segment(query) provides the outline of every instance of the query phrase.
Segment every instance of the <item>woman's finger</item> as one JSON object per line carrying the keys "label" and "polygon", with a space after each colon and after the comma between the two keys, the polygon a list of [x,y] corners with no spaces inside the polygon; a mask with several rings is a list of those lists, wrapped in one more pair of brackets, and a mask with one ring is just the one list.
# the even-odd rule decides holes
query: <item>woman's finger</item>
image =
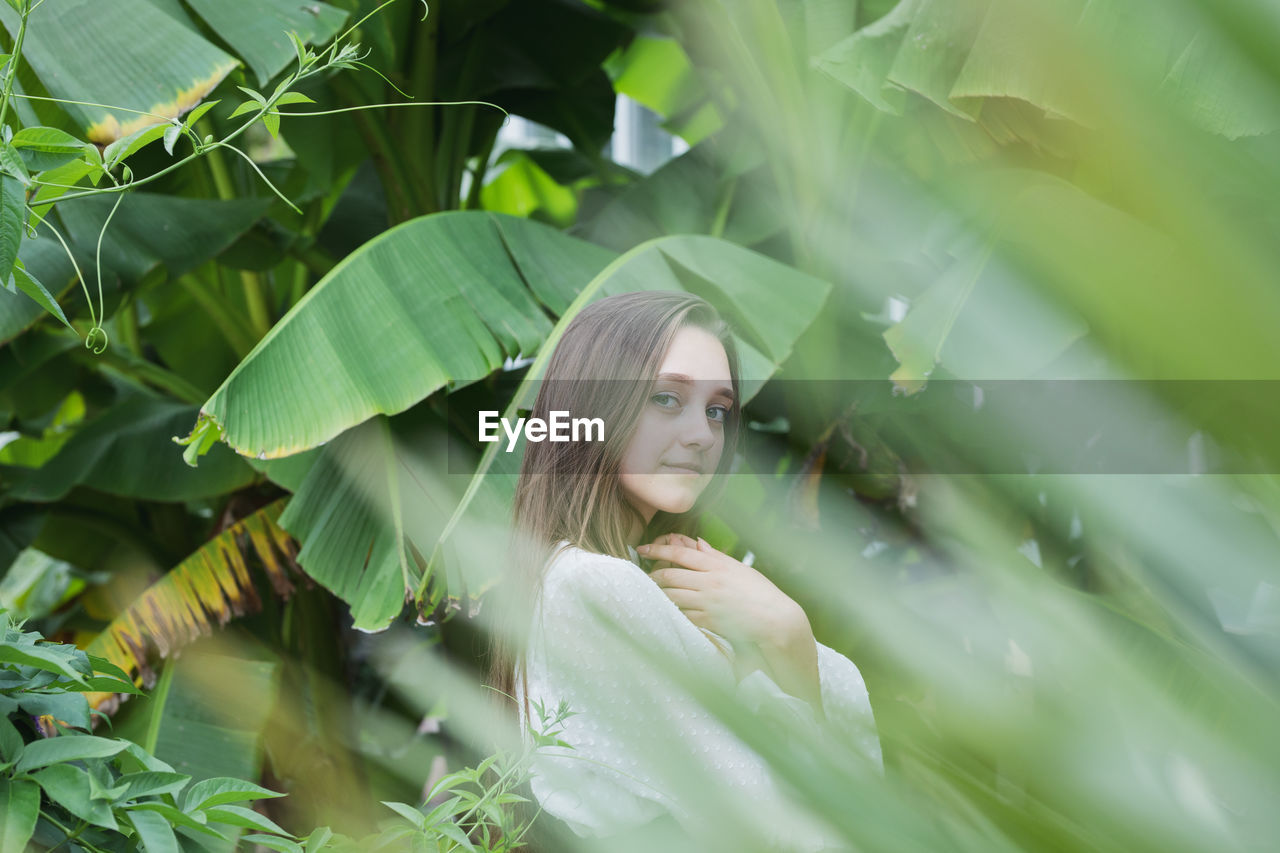
{"label": "woman's finger", "polygon": [[641,545],[637,550],[640,555],[650,559],[664,559],[683,567],[698,570],[709,571],[715,567],[714,555],[682,545],[668,544]]}
{"label": "woman's finger", "polygon": [[714,630],[711,626],[710,621],[705,611],[695,608],[682,609],[682,613],[696,626],[705,630]]}
{"label": "woman's finger", "polygon": [[705,574],[678,567],[656,569],[648,574],[659,586],[665,589],[681,589],[696,590],[702,588],[699,582]]}
{"label": "woman's finger", "polygon": [[689,608],[700,609],[701,605],[701,599],[698,593],[694,591],[680,588],[665,588],[664,592],[670,600],[682,609]]}

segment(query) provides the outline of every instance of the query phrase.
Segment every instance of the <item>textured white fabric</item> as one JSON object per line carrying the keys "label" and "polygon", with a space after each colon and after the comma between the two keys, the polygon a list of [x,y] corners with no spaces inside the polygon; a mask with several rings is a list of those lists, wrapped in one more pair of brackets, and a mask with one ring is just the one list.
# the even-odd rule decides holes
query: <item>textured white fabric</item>
{"label": "textured white fabric", "polygon": [[[742,813],[742,823],[764,849],[810,851],[839,846],[830,828],[796,809],[795,802],[785,798],[763,759],[675,682],[671,673],[680,670],[734,692],[744,707],[783,726],[817,727],[815,710],[805,701],[786,693],[760,669],[735,684],[730,643],[694,625],[636,562],[589,552],[561,542],[548,564],[527,650],[529,698],[552,713],[562,699],[577,713],[565,720],[560,738],[574,748],[544,747],[535,758],[530,788],[541,807],[584,837],[615,835],[669,813],[696,837],[706,829],[684,804],[715,796]],[[847,658],[819,642],[817,648],[822,699],[827,720],[879,767],[882,759],[867,690],[857,667]],[[692,760],[697,773],[681,773],[673,779],[664,758],[676,754]],[[658,657],[659,666],[633,651],[627,637]],[[516,679],[522,724],[524,690]]]}

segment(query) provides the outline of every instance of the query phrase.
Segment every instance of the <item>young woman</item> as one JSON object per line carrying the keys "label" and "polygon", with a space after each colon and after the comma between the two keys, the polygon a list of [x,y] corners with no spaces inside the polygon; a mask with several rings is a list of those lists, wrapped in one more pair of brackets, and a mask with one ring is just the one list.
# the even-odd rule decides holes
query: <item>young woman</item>
{"label": "young woman", "polygon": [[[559,737],[571,746],[542,749],[530,787],[540,806],[581,836],[623,839],[638,826],[678,826],[683,837],[707,839],[714,828],[699,822],[698,806],[715,793],[750,814],[734,827],[772,849],[813,850],[836,843],[827,829],[797,817],[777,791],[766,764],[709,711],[680,688],[681,680],[719,685],[752,712],[799,726],[835,725],[860,745],[867,759],[879,767],[880,752],[865,684],[853,662],[815,640],[804,611],[757,570],[717,550],[696,535],[699,515],[724,486],[738,440],[740,403],[737,356],[730,330],[706,301],[683,292],[650,291],[608,297],[585,307],[569,325],[552,356],[530,417],[548,420],[555,410],[603,420],[603,441],[528,442],[516,491],[512,571],[500,587],[510,633],[495,634],[489,683],[516,702],[521,726],[538,724],[530,702],[552,711],[564,700],[572,713]],[[693,772],[670,771],[678,758]]]}

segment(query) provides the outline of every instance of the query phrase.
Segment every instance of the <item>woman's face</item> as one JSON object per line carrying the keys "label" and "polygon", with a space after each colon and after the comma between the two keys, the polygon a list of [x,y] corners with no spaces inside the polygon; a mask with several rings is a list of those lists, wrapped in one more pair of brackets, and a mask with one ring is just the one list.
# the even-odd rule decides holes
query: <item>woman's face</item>
{"label": "woman's face", "polygon": [[659,368],[657,380],[622,458],[620,479],[625,498],[649,522],[657,510],[680,514],[691,508],[717,468],[723,450],[725,422],[733,406],[731,374],[725,350],[717,338],[703,329],[686,325],[677,332]]}

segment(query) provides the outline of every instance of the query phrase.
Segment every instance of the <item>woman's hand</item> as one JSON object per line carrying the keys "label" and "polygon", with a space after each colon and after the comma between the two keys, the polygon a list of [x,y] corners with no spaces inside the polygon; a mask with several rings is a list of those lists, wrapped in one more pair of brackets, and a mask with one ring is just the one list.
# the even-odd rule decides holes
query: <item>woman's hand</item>
{"label": "woman's hand", "polygon": [[783,646],[792,638],[802,620],[808,628],[807,619],[798,605],[758,571],[701,541],[678,534],[666,534],[650,544],[637,547],[639,555],[655,560],[657,567],[648,574],[694,624],[723,636],[736,646],[744,642],[765,646]]}
{"label": "woman's hand", "polygon": [[668,534],[636,549],[640,555],[659,562],[649,574],[695,626],[721,634],[733,644],[738,657],[745,661],[762,661],[764,669],[782,689],[811,703],[820,718],[824,718],[815,638],[804,610],[761,573],[704,542],[678,534]]}

